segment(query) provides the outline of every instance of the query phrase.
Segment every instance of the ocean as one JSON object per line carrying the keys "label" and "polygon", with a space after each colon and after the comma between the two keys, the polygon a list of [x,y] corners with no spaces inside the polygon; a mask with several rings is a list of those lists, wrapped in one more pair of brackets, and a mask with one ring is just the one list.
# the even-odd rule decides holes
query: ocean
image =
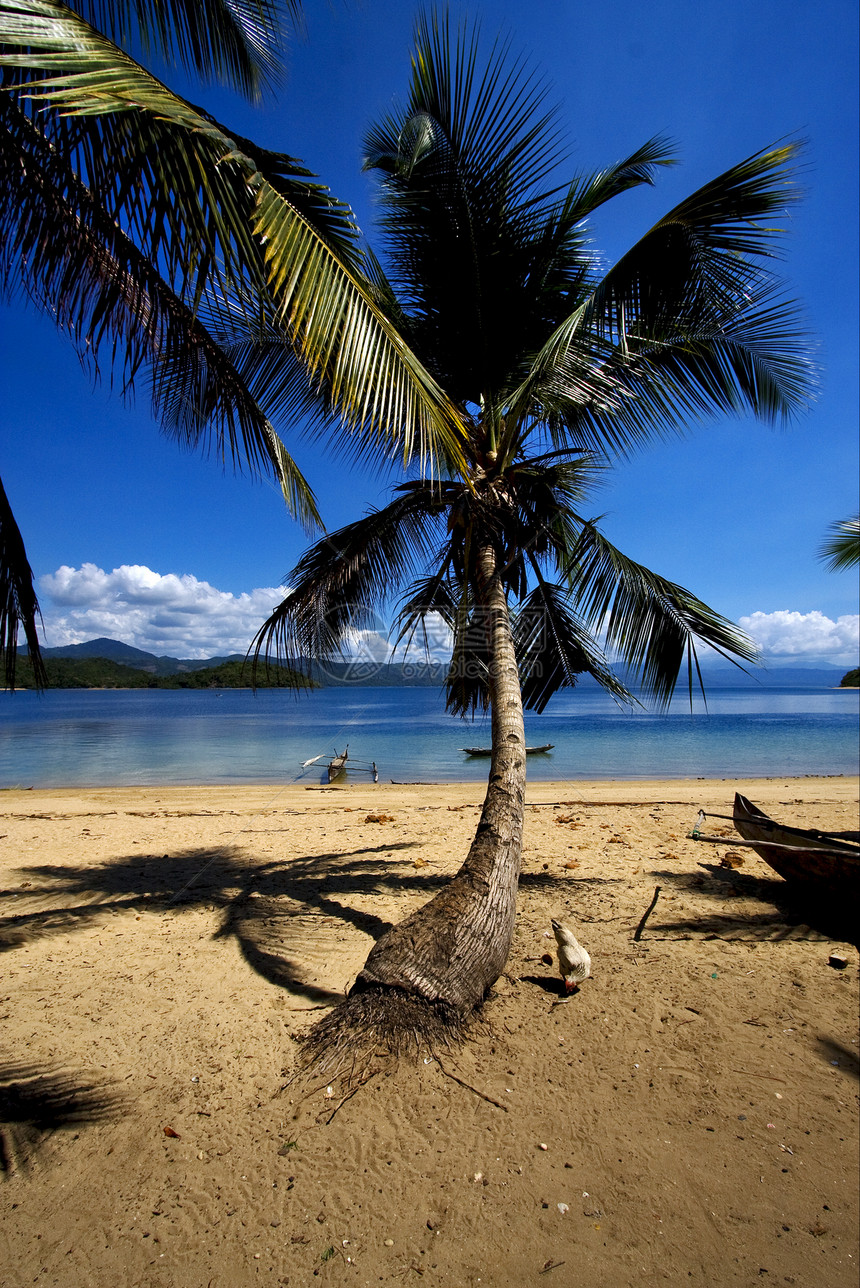
{"label": "ocean", "polygon": [[[328,757],[348,744],[351,759],[377,763],[380,782],[486,781],[489,761],[468,757],[461,748],[490,744],[489,720],[470,722],[450,717],[436,688],[327,688],[299,696],[283,691],[67,690],[0,692],[0,788],[29,787],[196,784],[313,784],[321,782]],[[534,780],[760,777],[857,774],[860,745],[857,690],[830,689],[712,689],[706,702],[677,698],[667,714],[621,709],[602,691],[582,688],[558,694],[544,714],[525,716],[528,744],[554,743],[552,753],[528,757],[528,775]],[[304,769],[301,763],[316,755],[324,758]],[[355,781],[371,781],[367,775],[356,772]]]}

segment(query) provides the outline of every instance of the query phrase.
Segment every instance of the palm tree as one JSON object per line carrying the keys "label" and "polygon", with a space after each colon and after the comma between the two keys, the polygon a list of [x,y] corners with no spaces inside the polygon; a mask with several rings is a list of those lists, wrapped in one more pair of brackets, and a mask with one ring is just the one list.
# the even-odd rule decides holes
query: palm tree
{"label": "palm tree", "polygon": [[635,674],[657,703],[668,703],[685,661],[692,694],[698,641],[742,662],[755,656],[753,643],[694,596],[626,557],[605,538],[585,510],[588,493],[612,459],[696,419],[749,409],[768,421],[794,415],[809,392],[810,376],[792,306],[783,302],[766,262],[772,251],[771,218],[794,198],[792,144],[758,153],[707,184],[659,221],[609,271],[600,272],[585,221],[605,202],[653,178],[672,158],[665,140],[653,139],[627,159],[596,174],[558,183],[559,137],[541,82],[499,42],[482,65],[477,34],[427,15],[418,19],[409,99],[367,134],[365,167],[379,174],[385,268],[377,268],[378,291],[392,323],[458,409],[463,423],[462,464],[444,456],[433,478],[409,477],[394,488],[391,502],[312,546],[288,578],[290,592],[255,639],[255,656],[328,657],[399,591],[401,638],[411,638],[433,614],[449,626],[454,646],[446,687],[448,710],[462,714],[488,707],[492,717],[492,754],[487,792],[475,839],[459,873],[434,899],[376,942],[344,1008],[318,1030],[322,1049],[359,1019],[393,1035],[468,1021],[503,968],[512,938],[520,860],[526,769],[523,708],[542,710],[553,694],[587,671],[618,697],[628,696],[597,642]]}
{"label": "palm tree", "polygon": [[[441,439],[456,454],[457,415],[376,302],[351,214],[296,159],[257,147],[169,89],[128,51],[137,48],[206,79],[223,80],[254,98],[271,85],[278,73],[281,20],[299,15],[300,0],[78,0],[0,0],[0,290],[9,300],[21,296],[53,316],[95,375],[103,354],[127,393],[144,374],[150,382],[154,411],[165,429],[189,446],[211,447],[221,458],[275,475],[291,511],[311,528],[320,524],[313,497],[271,424],[271,409],[260,402],[253,369],[242,371],[243,344],[233,352],[217,339],[224,317],[242,318],[245,336],[275,329],[293,372],[293,411],[321,381],[330,413],[361,434],[432,454]],[[36,599],[24,548],[5,496],[0,512],[0,649],[5,655],[8,682],[13,677],[18,628],[23,627],[32,654],[38,655]]]}

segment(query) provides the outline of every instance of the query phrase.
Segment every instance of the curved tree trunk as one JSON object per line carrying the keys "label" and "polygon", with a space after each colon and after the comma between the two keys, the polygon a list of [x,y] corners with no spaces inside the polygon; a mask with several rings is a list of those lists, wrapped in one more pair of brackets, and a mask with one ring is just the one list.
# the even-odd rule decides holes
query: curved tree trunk
{"label": "curved tree trunk", "polygon": [[487,544],[478,555],[480,590],[485,608],[490,647],[490,694],[492,718],[492,755],[488,787],[477,831],[464,864],[449,884],[429,902],[377,941],[354,985],[352,994],[374,989],[392,989],[437,1005],[449,1020],[464,1020],[480,1003],[507,963],[513,933],[521,858],[526,762],[522,699],[506,598],[497,571],[495,551]]}

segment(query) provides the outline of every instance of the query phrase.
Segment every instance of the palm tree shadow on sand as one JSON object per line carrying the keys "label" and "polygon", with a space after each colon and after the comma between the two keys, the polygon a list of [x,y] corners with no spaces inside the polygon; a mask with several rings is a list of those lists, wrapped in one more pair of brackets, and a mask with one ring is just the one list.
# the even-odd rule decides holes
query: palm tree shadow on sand
{"label": "palm tree shadow on sand", "polygon": [[392,925],[369,908],[375,894],[430,897],[444,879],[416,869],[409,857],[391,859],[392,851],[414,849],[418,843],[388,844],[345,852],[322,852],[284,861],[260,860],[236,845],[216,850],[192,849],[164,857],[128,855],[95,867],[31,866],[20,870],[29,889],[12,914],[0,919],[0,952],[13,950],[38,940],[92,927],[121,913],[149,911],[178,916],[188,908],[205,908],[221,914],[214,938],[234,938],[247,964],[274,985],[316,1004],[335,1003],[345,995],[324,981],[329,954],[355,930],[375,941]]}
{"label": "palm tree shadow on sand", "polygon": [[[391,924],[366,908],[350,906],[350,900],[369,903],[376,893],[429,897],[444,879],[415,869],[410,858],[390,858],[392,851],[413,849],[413,843],[390,844],[343,853],[323,852],[284,862],[256,859],[238,847],[187,850],[167,857],[129,855],[101,865],[72,869],[57,865],[35,865],[20,869],[21,885],[1,894],[17,896],[13,911],[0,919],[0,952],[10,952],[46,938],[73,935],[124,913],[148,911],[177,917],[187,910],[205,908],[221,914],[214,938],[234,938],[248,966],[271,983],[308,1003],[332,1006],[344,996],[313,975],[325,974],[334,942],[354,930],[375,939]],[[0,1174],[22,1170],[57,1130],[83,1128],[115,1117],[123,1102],[114,1087],[75,1071],[0,1061]]]}
{"label": "palm tree shadow on sand", "polygon": [[56,1070],[11,1062],[0,1062],[0,1173],[9,1174],[23,1169],[51,1135],[60,1130],[71,1130],[113,1119],[121,1111],[121,1096],[111,1085],[68,1070]]}
{"label": "palm tree shadow on sand", "polygon": [[[333,1005],[342,1000],[347,988],[335,989],[320,979],[344,942],[358,948],[357,970],[368,948],[364,936],[375,942],[393,925],[370,909],[377,894],[424,903],[444,885],[446,879],[404,857],[393,859],[391,853],[421,848],[418,842],[391,843],[344,852],[325,851],[287,860],[260,860],[238,846],[215,849],[191,849],[167,856],[127,855],[104,864],[73,869],[57,865],[35,865],[20,870],[29,891],[14,913],[0,919],[0,954],[36,941],[90,928],[122,913],[150,911],[175,916],[190,908],[204,908],[221,914],[214,938],[235,940],[247,964],[270,983],[313,1005]],[[525,873],[521,879],[521,888],[547,890],[560,882],[548,873]],[[588,884],[617,884],[598,878]]]}

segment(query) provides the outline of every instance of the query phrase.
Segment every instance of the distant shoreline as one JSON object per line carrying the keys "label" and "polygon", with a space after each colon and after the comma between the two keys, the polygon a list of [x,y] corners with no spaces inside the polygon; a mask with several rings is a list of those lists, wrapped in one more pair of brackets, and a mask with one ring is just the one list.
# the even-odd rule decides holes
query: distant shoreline
{"label": "distant shoreline", "polygon": [[[485,791],[485,780],[399,782],[382,777],[377,785],[358,778],[339,783],[256,782],[251,784],[207,783],[26,787],[21,785],[0,787],[0,798],[4,807],[17,794],[30,805],[37,798],[48,810],[52,798],[67,808],[76,797],[82,807],[86,801],[109,796],[116,808],[150,799],[159,804],[176,806],[189,798],[199,804],[205,796],[229,798],[230,809],[281,809],[285,802],[312,805],[313,796],[355,796],[380,805],[382,798],[412,799],[418,797],[441,804],[456,804],[469,797],[480,803]],[[860,792],[860,776],[843,774],[775,775],[752,777],[731,776],[712,778],[670,777],[528,780],[526,806],[574,796],[583,803],[611,799],[645,804],[662,799],[671,788],[675,797],[684,796],[684,803],[697,803],[701,798],[720,799],[738,789],[754,798],[757,789],[769,794],[775,784],[802,785],[808,790],[817,783],[827,784],[828,793],[843,801],[856,801]]]}

